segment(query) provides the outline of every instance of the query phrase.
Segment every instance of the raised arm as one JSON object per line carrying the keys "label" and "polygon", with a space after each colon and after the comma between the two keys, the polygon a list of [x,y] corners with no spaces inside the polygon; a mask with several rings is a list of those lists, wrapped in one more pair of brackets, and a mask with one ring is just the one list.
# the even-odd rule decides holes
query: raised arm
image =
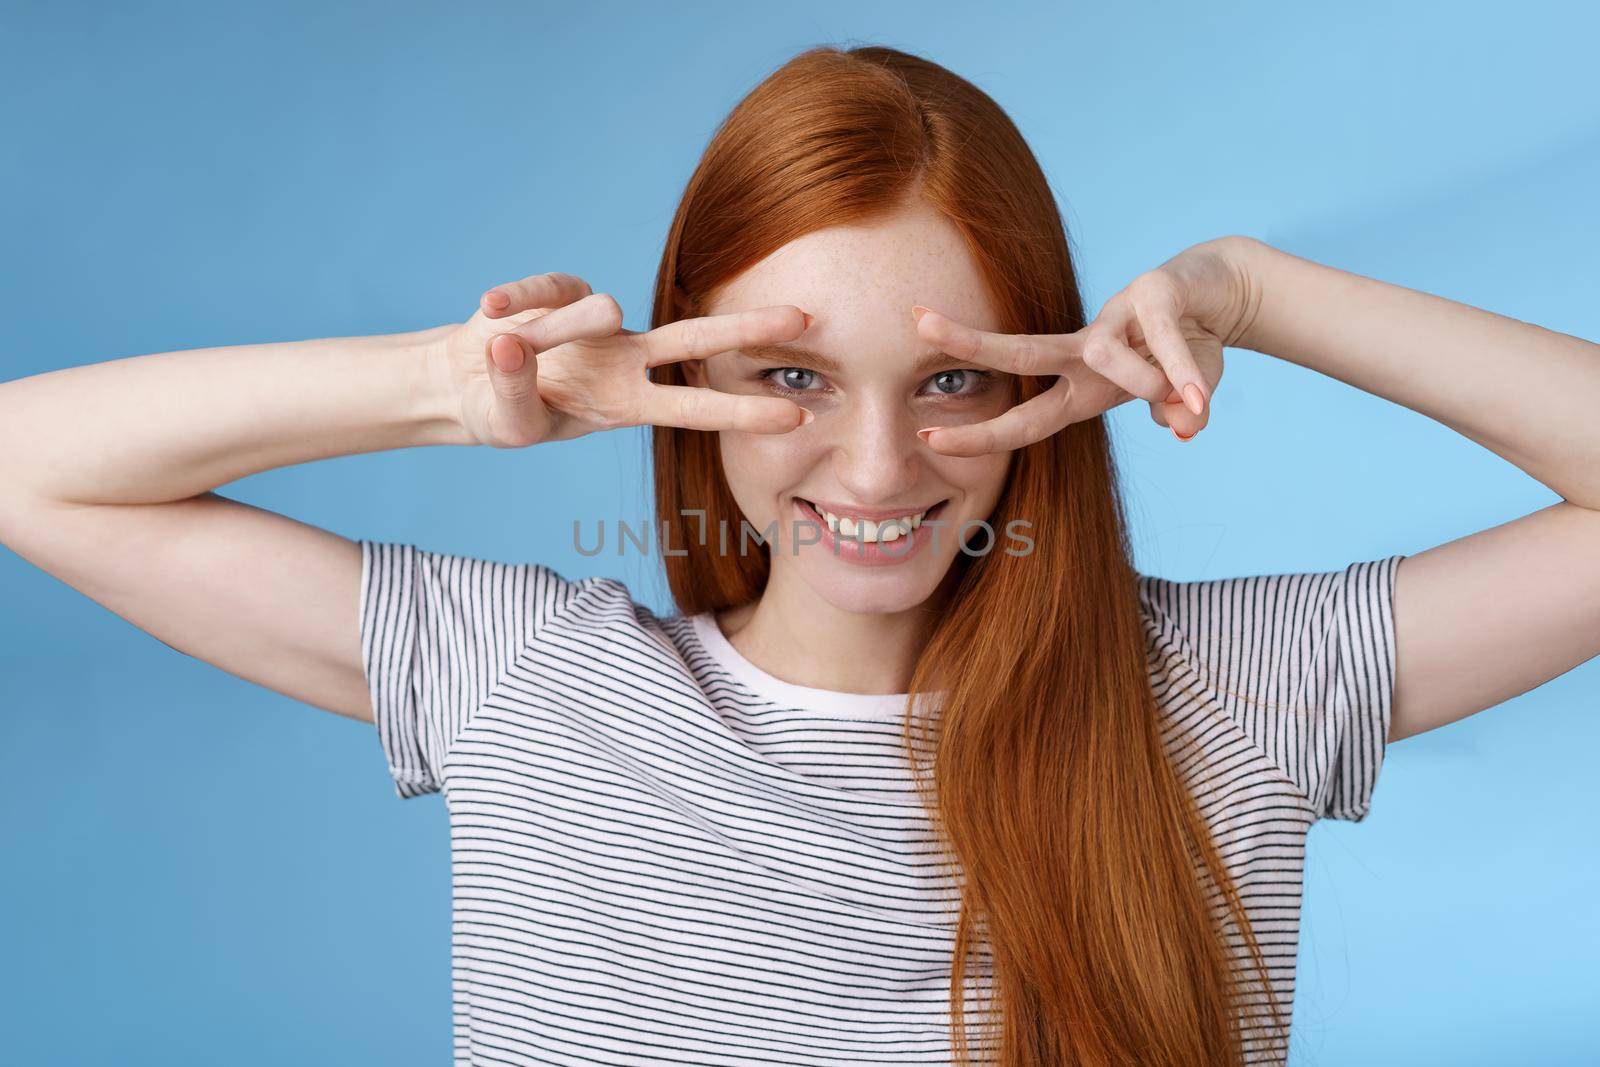
{"label": "raised arm", "polygon": [[648,362],[706,355],[718,345],[791,339],[803,323],[798,309],[766,309],[666,326],[644,335],[624,331],[617,301],[572,276],[552,272],[494,288],[468,322],[409,333],[168,352],[79,366],[0,384],[0,543],[174,648],[307,703],[367,722],[373,715],[359,648],[360,545],[331,532],[218,495],[215,488],[253,473],[333,456],[432,444],[531,445],[646,419],[676,425],[782,433],[796,426],[799,409],[789,401],[672,389],[647,383]]}
{"label": "raised arm", "polygon": [[1407,557],[1398,566],[1394,585],[1396,661],[1390,742],[1438,727],[1514,697],[1600,655],[1600,423],[1592,415],[1600,390],[1600,345],[1447,299],[1319,264],[1243,236],[1230,236],[1197,244],[1140,276],[1108,300],[1091,324],[1068,335],[991,334],[917,307],[919,334],[944,351],[1006,372],[1059,375],[1053,388],[985,422],[922,432],[936,451],[968,457],[1021,446],[1136,397],[1149,402],[1152,419],[1186,441],[1204,430],[1227,347],[1249,348],[1315,370],[1434,418],[1513,463],[1564,499],[1530,515]]}
{"label": "raised arm", "polygon": [[0,539],[15,552],[174,648],[307,703],[370,722],[371,714],[357,643],[360,546],[334,533],[215,494],[211,489],[259,471],[331,456],[461,440],[444,391],[430,378],[429,342],[449,328],[419,332],[169,352],[74,367],[0,384]]}
{"label": "raised arm", "polygon": [[1391,741],[1435,728],[1510,699],[1600,655],[1600,429],[1592,410],[1600,395],[1600,345],[1430,294],[1317,264],[1251,239],[1226,238],[1256,288],[1255,311],[1233,343],[1308,367],[1428,415],[1508,460],[1564,498],[1548,508],[1405,558],[1395,578],[1396,672]]}

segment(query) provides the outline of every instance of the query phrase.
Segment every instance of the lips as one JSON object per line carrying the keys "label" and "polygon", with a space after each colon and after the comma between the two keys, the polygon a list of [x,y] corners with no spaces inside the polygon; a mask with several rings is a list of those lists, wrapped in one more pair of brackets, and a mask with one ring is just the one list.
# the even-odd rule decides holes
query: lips
{"label": "lips", "polygon": [[[842,515],[832,512],[835,522],[829,522],[830,510],[798,495],[795,501],[804,515],[820,525],[835,531],[847,541],[858,541],[864,544],[877,544],[881,541],[892,542],[902,536],[908,536],[925,522],[942,514],[950,499],[945,499],[924,512],[909,514],[905,512],[878,520],[866,520],[873,524],[871,533],[864,533],[864,525],[851,515]],[[897,525],[902,532],[886,537],[878,537],[878,528],[890,528]],[[882,515],[884,509],[877,509]]]}
{"label": "lips", "polygon": [[[869,509],[867,514],[847,508],[835,508],[797,495],[795,499],[816,515],[818,519],[825,521],[825,512],[830,512],[841,518],[847,517],[857,521],[864,519],[880,522],[909,518],[920,514],[922,522],[937,515],[949,501],[947,497],[922,512],[901,511],[897,513],[884,514],[884,509]],[[880,514],[870,514],[875,510]]]}

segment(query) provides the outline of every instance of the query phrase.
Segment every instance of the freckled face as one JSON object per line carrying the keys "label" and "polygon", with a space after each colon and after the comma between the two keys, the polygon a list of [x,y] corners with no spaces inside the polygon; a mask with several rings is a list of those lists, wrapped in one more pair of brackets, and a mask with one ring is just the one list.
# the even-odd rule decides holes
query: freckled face
{"label": "freckled face", "polygon": [[[919,428],[979,422],[999,415],[1013,403],[1014,377],[944,355],[917,337],[911,307],[922,303],[982,330],[1002,328],[983,281],[955,226],[921,202],[901,213],[866,223],[818,230],[789,243],[721,288],[704,313],[717,314],[790,303],[814,315],[812,326],[795,343],[838,363],[825,370],[792,352],[733,351],[683,365],[689,382],[729,393],[787,397],[813,412],[814,421],[784,435],[720,432],[723,468],[744,517],[757,532],[776,525],[776,538],[769,537],[772,568],[768,592],[805,587],[841,611],[883,613],[913,609],[933,596],[959,550],[963,522],[978,551],[991,543],[976,521],[987,520],[1000,494],[1010,462],[1009,452],[970,458],[937,455],[915,433]],[[825,528],[800,501],[911,510],[945,502],[913,537],[924,539],[907,553],[907,539],[883,545],[884,565],[864,565],[850,540],[833,552]],[[993,552],[1007,545],[1004,528],[993,530]],[[737,533],[730,521],[730,551],[738,551]]]}

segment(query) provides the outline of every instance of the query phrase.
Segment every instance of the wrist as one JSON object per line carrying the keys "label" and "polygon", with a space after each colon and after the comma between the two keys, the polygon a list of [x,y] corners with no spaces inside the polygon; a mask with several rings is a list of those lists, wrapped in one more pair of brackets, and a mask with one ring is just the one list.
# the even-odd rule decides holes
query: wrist
{"label": "wrist", "polygon": [[1270,279],[1277,269],[1282,252],[1259,239],[1243,235],[1231,235],[1216,240],[1215,245],[1233,277],[1233,287],[1238,307],[1230,330],[1223,340],[1224,346],[1261,351],[1262,312]]}
{"label": "wrist", "polygon": [[404,372],[410,419],[418,435],[417,445],[474,444],[474,440],[463,427],[461,415],[460,387],[452,375],[446,358],[445,339],[457,328],[457,324],[446,324],[437,327],[387,336],[383,339],[396,363]]}

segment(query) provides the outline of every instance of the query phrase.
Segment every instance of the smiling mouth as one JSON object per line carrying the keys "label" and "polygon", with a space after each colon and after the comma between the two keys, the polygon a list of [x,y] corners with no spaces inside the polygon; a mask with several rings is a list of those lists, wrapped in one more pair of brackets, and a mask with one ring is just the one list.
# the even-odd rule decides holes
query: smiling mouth
{"label": "smiling mouth", "polygon": [[[798,501],[811,518],[837,532],[843,532],[848,536],[861,537],[864,525],[852,516],[834,516],[831,522],[828,514],[808,499],[796,496],[794,499]],[[898,523],[905,529],[915,529],[922,523],[938,517],[949,502],[947,497],[918,515],[901,516],[894,519],[882,520],[878,525]],[[851,529],[844,529],[846,521],[850,523]]]}

